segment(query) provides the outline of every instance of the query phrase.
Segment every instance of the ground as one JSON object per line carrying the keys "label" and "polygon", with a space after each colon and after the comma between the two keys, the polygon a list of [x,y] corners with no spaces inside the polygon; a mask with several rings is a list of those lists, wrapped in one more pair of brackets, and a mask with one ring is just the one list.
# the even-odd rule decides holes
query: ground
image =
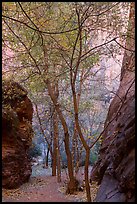
{"label": "ground", "polygon": [[[57,179],[55,176],[51,176],[51,168],[45,169],[43,169],[41,165],[37,166],[33,167],[32,175],[28,183],[23,184],[20,188],[12,190],[8,190],[4,189],[2,191],[2,202],[86,202],[86,195],[85,190],[82,192],[78,192],[74,195],[67,195],[65,194],[67,179],[67,170],[64,169],[62,172],[62,179],[61,183],[57,183]],[[98,187],[96,184],[92,184],[94,185],[91,185],[91,193],[92,201],[94,200]],[[80,168],[78,176],[78,178],[82,181],[84,176],[84,172],[83,168]],[[88,169],[91,170],[91,167]]]}

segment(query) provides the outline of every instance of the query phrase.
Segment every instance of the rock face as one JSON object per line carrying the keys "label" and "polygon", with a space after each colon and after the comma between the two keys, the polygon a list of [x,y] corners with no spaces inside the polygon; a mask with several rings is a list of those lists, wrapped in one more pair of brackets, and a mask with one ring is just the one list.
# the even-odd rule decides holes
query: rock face
{"label": "rock face", "polygon": [[31,164],[28,157],[28,150],[31,144],[31,140],[33,135],[32,126],[31,124],[32,120],[33,110],[31,102],[27,96],[27,92],[17,83],[12,81],[3,81],[2,86],[2,92],[3,90],[2,97],[2,187],[7,188],[16,188],[25,182],[27,182],[31,174]]}
{"label": "rock face", "polygon": [[123,61],[120,86],[110,106],[105,124],[104,130],[102,133],[103,142],[100,150],[100,154],[99,158],[97,162],[94,166],[91,173],[91,181],[96,180],[100,185],[95,202],[135,202],[135,74],[134,70],[135,66],[135,51],[134,32],[135,28],[134,21],[134,2],[132,2],[131,5],[129,20],[129,29],[128,31],[130,35],[128,36],[126,44],[126,48]]}

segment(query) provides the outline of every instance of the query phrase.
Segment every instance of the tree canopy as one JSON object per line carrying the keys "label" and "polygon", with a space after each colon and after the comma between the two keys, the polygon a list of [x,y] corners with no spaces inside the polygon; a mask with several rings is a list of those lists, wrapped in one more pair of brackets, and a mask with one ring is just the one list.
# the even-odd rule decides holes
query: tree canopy
{"label": "tree canopy", "polygon": [[[80,142],[86,152],[85,167],[85,177],[87,198],[90,202],[90,194],[88,178],[88,166],[90,158],[90,151],[101,137],[100,133],[103,127],[105,117],[107,113],[105,104],[111,99],[110,92],[106,87],[105,78],[105,69],[101,62],[105,59],[113,58],[117,61],[117,55],[122,55],[126,49],[125,42],[127,35],[128,18],[130,2],[121,2],[2,2],[2,25],[3,61],[3,78],[13,79],[21,84],[27,89],[32,100],[35,106],[35,113],[39,123],[39,128],[42,134],[44,135],[52,156],[60,153],[55,151],[59,146],[58,141],[62,139],[67,157],[68,166],[68,170],[70,181],[68,185],[68,192],[73,193],[75,190],[75,177],[73,169],[74,164],[73,162],[74,156],[71,152],[74,145],[76,155],[76,144]],[[102,106],[97,101],[105,101],[104,110],[106,111],[101,111]],[[50,140],[47,138],[45,129],[49,130]],[[108,94],[109,99],[104,98]],[[48,122],[52,120],[52,125]],[[49,145],[53,142],[52,147]],[[57,128],[61,125],[60,129]]]}

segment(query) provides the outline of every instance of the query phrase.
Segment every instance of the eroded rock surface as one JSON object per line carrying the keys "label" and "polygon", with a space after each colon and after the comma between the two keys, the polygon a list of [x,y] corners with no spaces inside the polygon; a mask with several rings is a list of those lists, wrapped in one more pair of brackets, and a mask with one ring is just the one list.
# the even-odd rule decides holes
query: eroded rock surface
{"label": "eroded rock surface", "polygon": [[129,32],[130,34],[127,40],[125,53],[123,61],[122,69],[120,86],[110,106],[109,110],[105,124],[104,130],[102,134],[103,140],[102,145],[100,151],[100,155],[99,159],[92,169],[91,176],[91,181],[96,180],[100,185],[95,202],[135,202],[135,71],[135,54],[134,27],[135,29],[134,20],[134,2],[131,3],[130,17],[129,28],[130,28]]}
{"label": "eroded rock surface", "polygon": [[11,81],[3,81],[2,84],[2,140],[2,187],[7,188],[16,188],[25,182],[27,182],[31,174],[31,164],[28,155],[28,150],[31,144],[33,134],[32,127],[32,119],[33,111],[32,104],[27,95],[27,91],[21,87],[18,83]]}

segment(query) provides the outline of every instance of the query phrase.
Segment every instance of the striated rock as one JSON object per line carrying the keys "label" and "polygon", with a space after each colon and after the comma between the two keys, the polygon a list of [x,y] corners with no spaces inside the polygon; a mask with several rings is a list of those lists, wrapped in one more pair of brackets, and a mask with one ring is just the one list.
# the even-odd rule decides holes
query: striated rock
{"label": "striated rock", "polygon": [[5,81],[5,79],[2,83],[2,92],[3,90],[2,97],[2,187],[7,188],[16,188],[25,182],[27,182],[31,174],[31,164],[28,157],[28,152],[31,142],[33,134],[32,127],[32,119],[33,111],[32,104],[27,95],[27,91],[21,87],[18,83],[11,81]]}
{"label": "striated rock", "polygon": [[102,133],[103,142],[100,150],[100,154],[99,158],[97,162],[94,166],[91,172],[91,181],[96,180],[100,185],[95,202],[135,202],[135,74],[134,70],[135,66],[135,56],[134,27],[135,29],[134,20],[134,1],[131,4],[129,27],[128,31],[130,34],[127,38],[126,46],[127,50],[125,51],[122,68],[120,86],[110,106],[105,124],[104,130]]}

